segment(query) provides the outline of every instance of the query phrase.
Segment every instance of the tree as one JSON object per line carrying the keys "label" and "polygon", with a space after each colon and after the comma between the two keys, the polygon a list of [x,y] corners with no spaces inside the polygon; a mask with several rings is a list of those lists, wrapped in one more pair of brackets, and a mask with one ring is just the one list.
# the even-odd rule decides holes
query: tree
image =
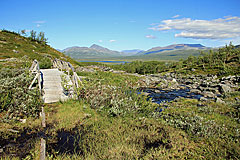
{"label": "tree", "polygon": [[21,30],[21,34],[24,36],[26,36],[26,30]]}
{"label": "tree", "polygon": [[32,30],[31,30],[30,34],[30,38],[33,40],[36,40],[36,31]]}
{"label": "tree", "polygon": [[45,33],[43,32],[39,32],[37,39],[37,41],[39,41],[41,43],[46,44],[47,42],[47,38],[45,38]]}

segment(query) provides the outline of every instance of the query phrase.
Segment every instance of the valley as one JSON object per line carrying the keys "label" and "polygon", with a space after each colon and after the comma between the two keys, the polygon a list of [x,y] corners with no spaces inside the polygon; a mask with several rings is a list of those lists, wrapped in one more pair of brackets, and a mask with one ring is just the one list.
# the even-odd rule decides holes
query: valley
{"label": "valley", "polygon": [[[192,45],[188,44],[171,45],[167,47],[157,47],[144,52],[139,50],[127,51],[119,56],[120,53],[97,45],[89,47],[78,47],[70,48],[60,52],[51,47],[17,33],[8,31],[0,31],[0,57],[0,107],[0,158],[5,159],[39,159],[41,155],[40,147],[42,138],[46,139],[45,155],[47,159],[239,159],[240,116],[240,85],[240,52],[239,47],[231,44],[221,48],[212,50],[199,44]],[[34,77],[29,71],[33,59],[38,59],[40,69],[52,69],[54,60],[58,59],[59,63],[71,62],[75,72],[68,72],[65,68],[60,69],[70,75],[76,75],[81,79],[79,87],[74,90],[72,99],[51,103],[44,103],[41,93],[38,89],[39,85],[37,81],[33,85],[33,89],[29,90],[29,86]],[[62,90],[66,93],[75,86],[67,84],[63,76],[58,76],[58,83],[50,82],[59,86],[61,80]],[[42,117],[40,113],[43,107],[45,111],[46,126],[42,127]],[[108,63],[116,62],[121,65],[113,65]]]}

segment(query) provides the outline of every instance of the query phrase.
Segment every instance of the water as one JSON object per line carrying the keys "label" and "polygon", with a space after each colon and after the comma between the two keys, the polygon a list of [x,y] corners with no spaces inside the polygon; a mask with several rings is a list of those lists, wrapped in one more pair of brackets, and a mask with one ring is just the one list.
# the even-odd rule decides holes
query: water
{"label": "water", "polygon": [[199,100],[202,96],[202,95],[190,92],[190,89],[187,88],[185,89],[164,90],[157,90],[157,94],[155,90],[149,89],[141,90],[144,92],[149,93],[148,98],[149,96],[148,101],[151,97],[152,101],[153,102],[159,104],[163,102],[169,102],[175,100],[177,98],[183,97],[184,98],[197,99]]}
{"label": "water", "polygon": [[78,62],[95,62],[108,63],[121,64],[129,63],[131,62],[123,61],[106,61],[108,60],[102,61],[94,61],[88,60],[85,60],[81,61]]}

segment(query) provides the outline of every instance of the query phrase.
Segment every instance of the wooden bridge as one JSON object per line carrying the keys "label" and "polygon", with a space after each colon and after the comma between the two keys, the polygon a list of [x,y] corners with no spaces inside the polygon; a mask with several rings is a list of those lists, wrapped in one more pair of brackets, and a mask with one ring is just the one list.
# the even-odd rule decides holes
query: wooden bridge
{"label": "wooden bridge", "polygon": [[[54,59],[53,62],[53,69],[41,69],[39,68],[39,64],[37,60],[34,60],[30,69],[31,73],[36,75],[35,76],[29,87],[29,89],[31,89],[38,78],[38,83],[37,85],[39,88],[42,97],[44,101],[44,103],[52,103],[60,101],[63,101],[69,98],[74,98],[74,89],[78,89],[81,82],[81,81],[77,74],[76,73],[72,65],[68,62],[63,61],[58,59]],[[40,156],[40,160],[45,160],[46,152],[46,136],[41,136]],[[42,120],[42,127],[45,128],[46,126],[44,107],[42,105],[42,111],[40,115]]]}
{"label": "wooden bridge", "polygon": [[[34,60],[30,69],[30,70],[32,74],[36,74],[34,79],[30,85],[29,88],[30,90],[37,79],[38,79],[38,86],[41,94],[44,101],[44,103],[52,103],[60,101],[64,101],[68,99],[69,98],[73,98],[74,94],[74,89],[79,88],[80,79],[76,73],[72,65],[68,62],[63,61],[58,59],[54,59],[53,62],[53,69],[41,69],[39,68],[39,64],[37,60]],[[66,86],[68,86],[68,90],[65,90]],[[72,75],[70,73],[71,71]],[[65,84],[65,89],[64,87]]]}

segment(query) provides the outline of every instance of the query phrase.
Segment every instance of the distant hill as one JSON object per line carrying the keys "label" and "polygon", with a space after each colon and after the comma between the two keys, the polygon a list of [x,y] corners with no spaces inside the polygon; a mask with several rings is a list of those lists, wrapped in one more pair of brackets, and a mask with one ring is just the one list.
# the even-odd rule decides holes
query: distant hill
{"label": "distant hill", "polygon": [[138,55],[156,54],[158,54],[162,52],[169,51],[184,50],[201,50],[206,49],[208,48],[200,44],[174,44],[172,45],[171,45],[163,47],[155,47],[148,50],[144,52],[142,52],[139,54]]}
{"label": "distant hill", "polygon": [[76,46],[67,48],[62,51],[65,54],[75,59],[119,59],[140,60],[174,60],[185,59],[190,55],[197,56],[199,55],[201,51],[207,51],[211,49],[200,44],[175,44],[163,47],[155,47],[145,51],[138,49],[128,50],[124,50],[120,52],[111,50],[107,48],[94,44],[92,46],[88,47],[80,47]]}
{"label": "distant hill", "polygon": [[131,56],[137,54],[141,53],[139,52],[144,52],[144,50],[136,49],[132,49],[134,50],[126,50],[120,51],[123,53],[127,56]]}
{"label": "distant hill", "polygon": [[30,38],[22,36],[20,34],[13,32],[5,30],[0,30],[0,57],[1,61],[4,61],[4,59],[12,58],[19,59],[23,58],[27,59],[31,61],[35,59],[39,61],[43,60],[42,59],[48,57],[46,58],[52,59],[56,58],[68,61],[72,63],[75,63],[75,61],[58,51],[48,45],[40,43],[36,41],[30,39]]}
{"label": "distant hill", "polygon": [[89,58],[93,58],[114,57],[122,56],[122,53],[120,52],[111,50],[95,44],[91,45],[93,46],[87,47],[80,47],[76,46],[67,48],[62,51],[64,54],[69,56],[75,59]]}

